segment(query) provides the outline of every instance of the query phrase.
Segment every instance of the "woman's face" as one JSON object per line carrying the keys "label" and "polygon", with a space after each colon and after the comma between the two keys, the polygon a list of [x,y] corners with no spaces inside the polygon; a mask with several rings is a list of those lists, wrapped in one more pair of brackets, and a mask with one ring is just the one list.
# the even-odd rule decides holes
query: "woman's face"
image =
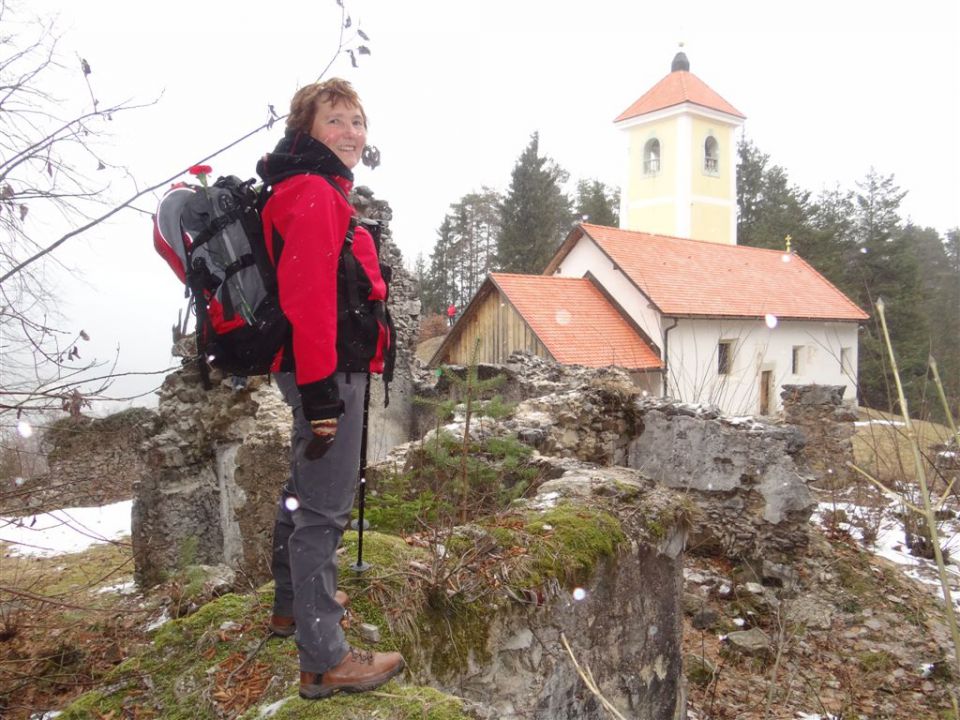
{"label": "woman's face", "polygon": [[310,134],[315,139],[323,143],[332,150],[348,169],[353,169],[360,162],[366,138],[366,130],[364,118],[359,107],[341,102],[334,107],[327,101],[317,103],[317,108]]}

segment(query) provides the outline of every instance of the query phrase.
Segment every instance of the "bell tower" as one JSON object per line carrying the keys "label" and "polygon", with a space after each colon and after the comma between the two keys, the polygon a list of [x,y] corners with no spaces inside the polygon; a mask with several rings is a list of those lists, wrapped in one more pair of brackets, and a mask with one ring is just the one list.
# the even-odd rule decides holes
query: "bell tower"
{"label": "bell tower", "polygon": [[616,118],[614,125],[625,132],[627,140],[627,167],[625,184],[621,189],[620,227],[624,229],[709,241],[724,244],[736,244],[736,131],[746,117],[691,72],[688,57],[681,51],[672,59],[671,72]]}

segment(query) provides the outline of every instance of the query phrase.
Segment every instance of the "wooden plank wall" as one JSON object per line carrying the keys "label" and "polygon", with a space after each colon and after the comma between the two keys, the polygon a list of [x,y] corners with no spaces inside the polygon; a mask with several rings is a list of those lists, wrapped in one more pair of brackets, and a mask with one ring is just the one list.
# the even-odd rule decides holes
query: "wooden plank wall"
{"label": "wooden plank wall", "polygon": [[452,364],[467,365],[471,362],[478,337],[480,342],[477,354],[477,363],[503,364],[514,350],[523,350],[544,358],[553,358],[522,318],[497,289],[486,294],[477,309],[458,323],[458,335],[448,350],[443,361]]}

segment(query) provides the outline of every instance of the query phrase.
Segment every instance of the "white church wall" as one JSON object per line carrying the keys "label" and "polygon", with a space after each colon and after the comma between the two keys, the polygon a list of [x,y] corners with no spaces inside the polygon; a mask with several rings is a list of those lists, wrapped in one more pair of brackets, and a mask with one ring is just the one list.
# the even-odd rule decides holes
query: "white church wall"
{"label": "white church wall", "polygon": [[621,270],[615,268],[612,262],[593,241],[586,237],[582,237],[563,260],[554,274],[559,276],[581,278],[590,272],[607,291],[655,343],[659,344],[662,331],[659,313],[651,305],[650,300],[638,290]]}
{"label": "white church wall", "polygon": [[[684,401],[716,404],[726,415],[761,415],[761,385],[765,371],[769,373],[768,415],[781,410],[780,394],[783,384],[824,384],[845,386],[844,398],[847,402],[856,403],[857,324],[780,320],[773,329],[760,320],[715,319],[705,320],[680,319],[675,327],[667,332],[667,393]],[[727,373],[720,374],[720,342],[730,343]]]}

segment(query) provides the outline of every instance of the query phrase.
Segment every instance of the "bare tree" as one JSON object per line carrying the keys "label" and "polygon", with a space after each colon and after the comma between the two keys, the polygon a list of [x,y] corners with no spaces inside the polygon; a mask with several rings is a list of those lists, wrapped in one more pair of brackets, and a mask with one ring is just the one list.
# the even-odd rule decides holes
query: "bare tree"
{"label": "bare tree", "polygon": [[[109,123],[119,114],[142,106],[131,102],[101,103],[95,95],[90,64],[80,56],[66,62],[58,53],[58,37],[52,21],[34,18],[28,23],[18,22],[13,7],[5,0],[0,0],[0,109],[0,273],[5,275],[43,247],[41,239],[53,228],[86,224],[111,202],[111,180],[130,177],[125,168],[112,164],[101,151]],[[94,382],[92,393],[101,393],[110,381],[105,366],[83,356],[82,341],[89,339],[81,328],[70,328],[57,310],[57,283],[67,269],[48,258],[7,278],[0,287],[0,414],[63,410],[76,414],[88,402],[78,391],[78,383],[96,374],[104,376]],[[66,98],[51,93],[53,87],[67,87]]]}

